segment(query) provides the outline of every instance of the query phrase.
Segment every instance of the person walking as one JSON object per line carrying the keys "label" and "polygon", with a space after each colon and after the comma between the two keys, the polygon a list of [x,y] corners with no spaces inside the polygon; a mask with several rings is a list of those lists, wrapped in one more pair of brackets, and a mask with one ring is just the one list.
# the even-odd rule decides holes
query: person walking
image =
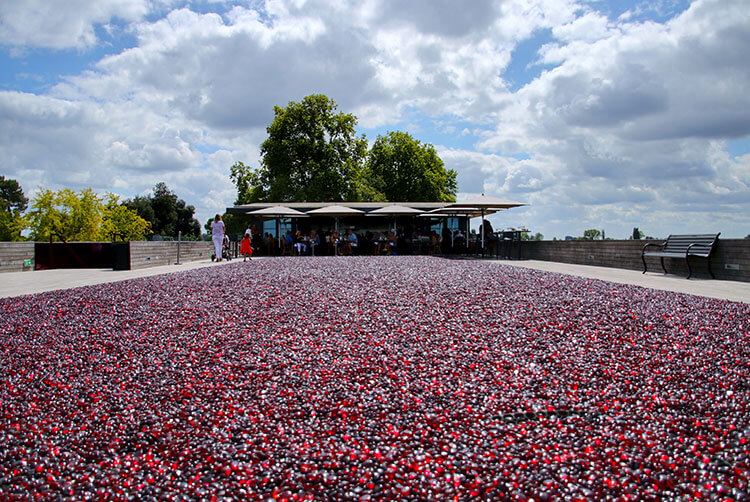
{"label": "person walking", "polygon": [[251,234],[248,230],[241,242],[241,248],[240,253],[244,256],[243,262],[251,259],[253,252],[251,242]]}
{"label": "person walking", "polygon": [[212,240],[214,245],[216,261],[221,263],[222,259],[222,252],[225,230],[225,226],[221,218],[220,214],[216,214],[213,222],[211,222]]}

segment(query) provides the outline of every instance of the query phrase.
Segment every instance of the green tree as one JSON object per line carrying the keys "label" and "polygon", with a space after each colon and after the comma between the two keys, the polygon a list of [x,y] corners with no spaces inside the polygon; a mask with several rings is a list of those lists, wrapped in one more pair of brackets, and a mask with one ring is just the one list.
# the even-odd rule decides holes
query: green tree
{"label": "green tree", "polygon": [[597,239],[602,238],[602,233],[600,230],[596,229],[589,229],[584,231],[583,236],[583,240],[593,240]]}
{"label": "green tree", "polygon": [[177,236],[177,223],[178,219],[177,206],[178,196],[170,190],[164,182],[160,182],[153,188],[153,195],[151,199],[151,205],[154,212],[154,217],[152,224],[154,233],[164,236]]}
{"label": "green tree", "polygon": [[177,230],[182,233],[183,236],[197,238],[201,235],[201,229],[199,221],[194,218],[195,208],[193,205],[187,205],[185,201],[181,199],[178,199],[177,204]]}
{"label": "green tree", "polygon": [[136,211],[119,202],[119,197],[110,193],[103,209],[102,228],[102,235],[113,240],[144,240],[147,235],[151,233],[151,223],[140,217]]}
{"label": "green tree", "polygon": [[540,241],[544,239],[544,235],[541,233],[537,232],[536,234],[532,235],[528,232],[522,232],[521,235],[521,240],[536,241]]}
{"label": "green tree", "polygon": [[101,226],[103,211],[102,199],[90,188],[75,192],[67,188],[56,192],[49,190],[42,190],[32,200],[32,210],[27,214],[31,231],[31,237],[35,240],[46,240],[50,238],[65,242],[70,241],[96,241],[101,239]]}
{"label": "green tree", "polygon": [[363,162],[367,149],[366,138],[356,136],[355,127],[357,120],[354,115],[337,112],[337,104],[324,95],[316,94],[305,97],[301,102],[291,102],[285,107],[274,107],[275,118],[267,130],[269,136],[261,146],[261,167],[257,173],[245,174],[247,186],[243,185],[242,192],[250,195],[250,200],[259,199],[274,201],[351,201],[362,200],[366,195],[367,188],[363,183]]}
{"label": "green tree", "polygon": [[28,206],[28,199],[24,194],[22,189],[16,179],[7,179],[3,176],[0,176],[0,240],[5,241],[15,241],[22,240],[21,232],[26,226],[27,222],[23,215]]}
{"label": "green tree", "polygon": [[243,162],[239,161],[230,167],[230,178],[237,188],[237,198],[234,205],[245,204],[267,200],[267,194],[262,184],[259,172],[246,165]]}
{"label": "green tree", "polygon": [[457,190],[456,171],[444,168],[444,164],[431,144],[423,144],[405,132],[390,132],[385,136],[378,136],[369,152],[366,165],[366,176],[373,188],[384,196],[385,200],[402,202],[409,201],[431,201],[454,202]]}
{"label": "green tree", "polygon": [[134,198],[123,201],[123,205],[129,209],[134,211],[142,218],[148,222],[154,222],[154,211],[151,202],[151,196],[135,196]]}
{"label": "green tree", "polygon": [[154,234],[171,237],[177,236],[178,232],[182,232],[183,236],[196,238],[200,237],[201,228],[200,223],[194,218],[195,207],[188,204],[177,196],[163,181],[155,185],[152,196],[137,196],[123,203],[126,207],[134,211],[142,218],[151,223],[151,229]]}

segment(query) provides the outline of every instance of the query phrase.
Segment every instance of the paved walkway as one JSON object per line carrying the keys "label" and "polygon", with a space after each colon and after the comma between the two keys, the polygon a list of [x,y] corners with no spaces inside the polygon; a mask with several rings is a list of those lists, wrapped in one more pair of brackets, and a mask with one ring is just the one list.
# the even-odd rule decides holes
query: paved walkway
{"label": "paved walkway", "polygon": [[671,275],[648,272],[643,275],[641,271],[544,261],[530,260],[521,261],[495,261],[503,264],[603,280],[618,283],[635,285],[655,289],[729,300],[750,303],[750,283],[744,282],[696,278],[687,279],[683,276]]}
{"label": "paved walkway", "polygon": [[[643,274],[639,271],[531,260],[521,261],[498,261],[492,260],[491,263],[536,269],[590,278],[663,290],[750,303],[750,283],[742,282],[705,279],[686,279],[680,276],[651,273]],[[116,271],[109,269],[59,269],[53,270],[0,273],[0,298],[17,296],[117,281],[212,266],[221,266],[227,263],[237,263],[237,261],[217,263],[205,260],[175,265],[169,265],[129,271]]]}
{"label": "paved walkway", "polygon": [[166,265],[134,270],[118,271],[110,269],[58,269],[0,273],[0,298],[17,296],[99,284],[194,269],[210,266],[221,266],[227,263],[236,263],[236,261],[216,263],[208,260],[189,262],[178,265]]}

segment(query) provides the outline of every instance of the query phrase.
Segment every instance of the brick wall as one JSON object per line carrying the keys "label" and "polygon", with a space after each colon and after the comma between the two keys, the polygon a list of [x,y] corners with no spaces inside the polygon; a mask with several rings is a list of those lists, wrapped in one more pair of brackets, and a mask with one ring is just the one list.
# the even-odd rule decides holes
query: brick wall
{"label": "brick wall", "polygon": [[[34,242],[0,242],[0,272],[14,272],[26,270],[33,270],[34,266]],[[25,260],[31,260],[31,267],[24,267]]]}
{"label": "brick wall", "polygon": [[[521,255],[523,259],[530,259],[638,270],[642,270],[641,251],[647,242],[662,243],[662,240],[624,240],[582,241],[524,241],[521,245]],[[711,267],[717,279],[750,282],[750,239],[720,239],[711,258]],[[670,274],[687,276],[687,268],[683,259],[673,259],[665,258],[665,266]],[[691,258],[690,264],[693,269],[694,277],[710,277],[705,259]],[[648,271],[662,272],[658,257],[647,258]]]}
{"label": "brick wall", "polygon": [[[131,269],[137,269],[163,265],[171,265],[176,263],[177,259],[177,251],[178,243],[174,241],[160,241],[156,242],[146,241],[130,241],[130,261]],[[211,242],[203,241],[184,241],[180,243],[180,262],[196,261],[210,259],[213,252],[213,246]]]}

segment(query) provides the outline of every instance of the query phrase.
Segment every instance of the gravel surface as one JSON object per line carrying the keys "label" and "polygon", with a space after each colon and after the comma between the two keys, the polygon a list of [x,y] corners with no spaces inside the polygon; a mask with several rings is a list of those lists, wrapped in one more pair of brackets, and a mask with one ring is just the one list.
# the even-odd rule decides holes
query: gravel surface
{"label": "gravel surface", "polygon": [[741,499],[750,497],[750,305],[474,261],[454,261],[428,257],[320,257],[255,261],[75,289],[0,300],[0,499],[306,500],[635,499]]}

